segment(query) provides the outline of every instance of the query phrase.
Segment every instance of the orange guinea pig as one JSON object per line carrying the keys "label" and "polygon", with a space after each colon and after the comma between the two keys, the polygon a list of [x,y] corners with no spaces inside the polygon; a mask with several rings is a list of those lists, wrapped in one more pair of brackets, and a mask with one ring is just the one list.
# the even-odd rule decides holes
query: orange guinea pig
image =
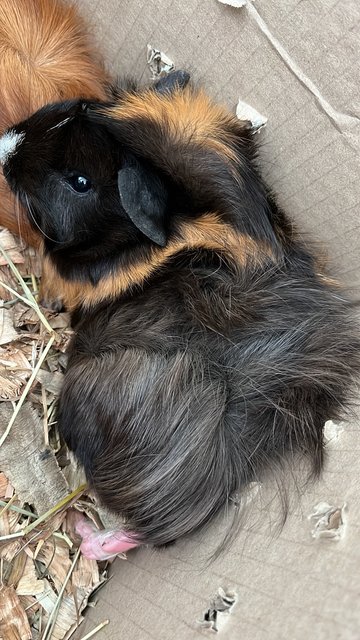
{"label": "orange guinea pig", "polygon": [[[1,0],[0,7],[0,133],[13,124],[27,117],[42,106],[50,102],[75,98],[105,99],[108,82],[108,77],[94,48],[85,24],[73,5],[58,0]],[[31,245],[40,247],[42,243],[41,231],[31,224],[29,220],[11,192],[1,172],[0,177],[0,226],[4,226],[21,237]]]}

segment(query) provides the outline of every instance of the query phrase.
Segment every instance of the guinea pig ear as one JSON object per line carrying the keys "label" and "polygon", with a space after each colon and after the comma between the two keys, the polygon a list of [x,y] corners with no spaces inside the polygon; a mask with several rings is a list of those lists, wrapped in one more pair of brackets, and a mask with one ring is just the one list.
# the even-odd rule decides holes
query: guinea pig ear
{"label": "guinea pig ear", "polygon": [[156,93],[163,94],[171,94],[176,90],[185,88],[189,82],[190,78],[190,74],[183,70],[177,70],[169,73],[162,77],[153,84],[153,89]]}
{"label": "guinea pig ear", "polygon": [[128,164],[118,171],[118,188],[122,205],[125,211],[133,223],[144,235],[155,243],[160,246],[165,246],[167,238],[165,228],[165,214],[167,202],[167,190],[162,180],[152,169],[142,166],[137,160],[132,159]]}

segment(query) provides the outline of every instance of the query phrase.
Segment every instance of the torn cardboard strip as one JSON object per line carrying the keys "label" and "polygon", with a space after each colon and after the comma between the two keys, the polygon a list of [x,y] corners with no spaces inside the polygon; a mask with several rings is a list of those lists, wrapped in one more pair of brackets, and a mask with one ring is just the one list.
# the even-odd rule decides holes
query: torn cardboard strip
{"label": "torn cardboard strip", "polygon": [[345,503],[340,507],[331,505],[326,502],[321,502],[314,506],[313,512],[308,517],[308,519],[313,521],[314,525],[311,534],[314,539],[329,539],[334,541],[338,541],[344,537],[345,531],[345,526],[344,513],[346,509],[346,505]]}
{"label": "torn cardboard strip", "polygon": [[291,72],[314,98],[318,106],[321,110],[329,119],[338,131],[346,135],[349,143],[357,148],[353,143],[353,138],[350,132],[355,126],[359,132],[360,124],[360,118],[356,115],[339,112],[331,105],[321,93],[319,89],[307,75],[303,71],[277,38],[273,35],[268,26],[250,0],[217,0],[221,3],[237,8],[246,7],[249,14],[270,44]]}

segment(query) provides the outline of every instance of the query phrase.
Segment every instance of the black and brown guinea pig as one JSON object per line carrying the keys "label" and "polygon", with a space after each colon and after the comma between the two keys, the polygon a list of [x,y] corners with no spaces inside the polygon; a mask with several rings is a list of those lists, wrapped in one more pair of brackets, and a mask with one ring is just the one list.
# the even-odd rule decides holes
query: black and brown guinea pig
{"label": "black and brown guinea pig", "polygon": [[[105,557],[139,544],[164,545],[205,525],[227,504],[231,496],[295,454],[308,458],[312,474],[319,474],[324,460],[323,428],[326,420],[343,417],[350,404],[360,366],[360,338],[350,305],[301,240],[261,178],[257,164],[256,142],[249,126],[188,84],[186,74],[176,73],[150,89],[121,91],[112,104],[75,101],[49,105],[9,130],[0,140],[0,157],[8,183],[21,200],[29,200],[37,225],[43,230],[47,264],[64,285],[62,295],[71,309],[75,333],[59,404],[58,423],[61,434],[84,467],[90,485],[104,505],[124,518],[123,530],[93,534],[91,526],[83,523],[84,551],[91,557]],[[235,513],[233,527],[239,524]]]}
{"label": "black and brown guinea pig", "polygon": [[[84,22],[73,3],[60,0],[1,0],[0,5],[0,133],[4,132],[8,127],[30,116],[30,114],[49,102],[80,97],[98,100],[106,100],[109,78],[98,55],[92,38]],[[24,208],[14,203],[14,197],[0,172],[0,225],[6,227],[35,247],[41,247],[42,235],[36,225],[30,223]]]}

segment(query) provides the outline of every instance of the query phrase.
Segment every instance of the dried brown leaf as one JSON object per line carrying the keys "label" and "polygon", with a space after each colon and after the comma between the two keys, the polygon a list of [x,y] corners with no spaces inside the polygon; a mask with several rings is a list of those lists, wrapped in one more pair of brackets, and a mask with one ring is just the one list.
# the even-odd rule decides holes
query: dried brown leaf
{"label": "dried brown leaf", "polygon": [[71,561],[69,555],[69,547],[62,541],[53,537],[45,542],[38,555],[37,560],[43,564],[47,574],[50,575],[57,591],[59,592],[71,567]]}
{"label": "dried brown leaf", "polygon": [[[0,231],[0,245],[6,252],[14,264],[24,264],[25,262],[24,256],[22,254],[22,250],[18,242],[7,229],[3,228]],[[4,266],[8,264],[8,263],[4,256],[1,253],[0,258],[0,266]]]}
{"label": "dried brown leaf", "polygon": [[18,328],[22,328],[29,325],[38,325],[40,321],[38,316],[35,310],[31,308],[24,308],[23,305],[15,305],[20,308],[16,309],[15,316],[15,326]]}
{"label": "dried brown leaf", "polygon": [[[34,596],[19,596],[20,602],[28,618],[30,626],[31,628],[34,623],[37,617],[37,613],[40,609],[40,605]],[[34,631],[32,628],[33,636],[33,640],[34,640]]]}
{"label": "dried brown leaf", "polygon": [[4,638],[4,640],[31,640],[32,636],[27,616],[22,607],[18,596],[12,586],[8,586],[2,585],[0,589],[0,636]]}
{"label": "dried brown leaf", "polygon": [[[41,421],[36,413],[29,404],[25,403],[15,421],[11,435],[0,448],[0,467],[10,480],[14,487],[20,500],[34,506],[36,512],[40,515],[48,510],[68,494],[68,485],[57,463],[53,451],[44,445],[43,426]],[[3,433],[12,415],[12,409],[5,403],[1,403],[0,408],[0,435]]]}
{"label": "dried brown leaf", "polygon": [[10,372],[4,372],[0,373],[0,401],[14,401],[18,399],[21,394],[21,389],[24,385],[24,381],[19,377],[15,375]]}
{"label": "dried brown leaf", "polygon": [[81,555],[78,562],[76,567],[72,575],[72,585],[78,588],[86,590],[95,588],[99,584],[100,580],[99,570],[98,563],[94,560],[89,559],[82,555]]}
{"label": "dried brown leaf", "polygon": [[31,365],[21,349],[16,344],[12,344],[4,348],[0,348],[0,400],[11,401],[18,399],[24,384],[31,374]]}
{"label": "dried brown leaf", "polygon": [[16,593],[19,595],[36,596],[44,592],[45,586],[43,580],[39,579],[36,573],[34,562],[30,557],[27,557],[23,573],[20,579],[16,588]]}
{"label": "dried brown leaf", "polygon": [[40,369],[36,377],[36,378],[42,385],[46,391],[57,396],[59,395],[63,382],[63,374],[57,371],[53,372],[49,372],[42,369]]}
{"label": "dried brown leaf", "polygon": [[59,330],[68,328],[70,325],[70,315],[67,313],[59,313],[52,316],[49,315],[48,318],[50,326],[55,330]]}
{"label": "dried brown leaf", "polygon": [[18,553],[9,566],[9,570],[5,576],[6,582],[8,586],[14,586],[15,590],[24,572],[27,561],[27,556],[24,550],[23,552]]}
{"label": "dried brown leaf", "polygon": [[18,339],[18,334],[14,327],[14,323],[12,311],[0,306],[0,345],[6,344]]}
{"label": "dried brown leaf", "polygon": [[7,486],[9,482],[4,473],[0,472],[0,498],[4,498],[6,493],[7,487]]}

